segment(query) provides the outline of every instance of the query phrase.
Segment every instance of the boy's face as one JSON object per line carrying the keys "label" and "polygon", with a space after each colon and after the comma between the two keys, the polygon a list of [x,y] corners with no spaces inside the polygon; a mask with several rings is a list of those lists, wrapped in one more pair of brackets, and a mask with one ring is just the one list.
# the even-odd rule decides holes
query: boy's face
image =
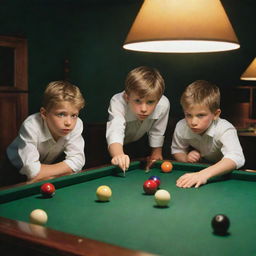
{"label": "boy's face", "polygon": [[154,110],[158,102],[158,100],[155,96],[151,96],[142,98],[140,97],[135,93],[131,93],[128,95],[125,93],[124,95],[130,109],[136,116],[137,118],[138,119],[142,121],[146,119]]}
{"label": "boy's face", "polygon": [[79,112],[79,110],[72,103],[65,101],[58,104],[49,110],[48,111],[44,108],[41,108],[40,111],[42,117],[46,122],[49,129],[52,135],[56,142],[60,137],[61,137],[65,136],[71,132],[74,128],[76,124]]}
{"label": "boy's face", "polygon": [[212,113],[208,107],[196,104],[196,105],[188,107],[189,108],[184,109],[185,118],[188,125],[193,132],[197,134],[202,134],[208,129],[212,122],[218,118],[221,112],[220,108],[214,112],[216,113]]}

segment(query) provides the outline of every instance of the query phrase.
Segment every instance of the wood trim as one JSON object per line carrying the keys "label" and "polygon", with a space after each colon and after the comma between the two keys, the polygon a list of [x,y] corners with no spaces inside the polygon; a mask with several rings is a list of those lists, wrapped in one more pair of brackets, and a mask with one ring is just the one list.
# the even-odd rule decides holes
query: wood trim
{"label": "wood trim", "polygon": [[14,85],[12,86],[0,86],[0,91],[17,91],[15,90],[23,91],[27,91],[28,89],[28,65],[27,54],[28,56],[27,47],[27,40],[23,38],[6,36],[0,36],[0,46],[14,48],[15,52],[14,69]]}
{"label": "wood trim", "polygon": [[135,251],[106,243],[83,237],[73,235],[48,228],[42,226],[14,220],[2,217],[0,217],[0,242],[1,246],[10,247],[4,249],[7,250],[10,256],[13,252],[19,255],[25,255],[27,253],[35,255],[60,255],[73,256],[77,255],[84,256],[111,256],[115,255],[122,256],[150,256],[150,254],[139,251]]}

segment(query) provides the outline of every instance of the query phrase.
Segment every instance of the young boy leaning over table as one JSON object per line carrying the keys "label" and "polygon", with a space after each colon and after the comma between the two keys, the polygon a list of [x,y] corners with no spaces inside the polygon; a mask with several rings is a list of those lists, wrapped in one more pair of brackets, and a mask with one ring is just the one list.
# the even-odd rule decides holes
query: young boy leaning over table
{"label": "young boy leaning over table", "polygon": [[157,69],[149,67],[141,66],[130,71],[125,82],[125,90],[122,92],[114,95],[111,100],[108,111],[109,115],[109,121],[107,122],[106,135],[109,153],[112,159],[111,163],[120,167],[124,172],[129,168],[130,162],[130,157],[125,152],[124,145],[139,140],[143,135],[148,134],[149,144],[151,148],[151,153],[148,159],[148,163],[151,163],[155,160],[162,160],[162,148],[164,140],[164,136],[168,120],[170,106],[169,101],[163,94],[165,87],[163,78]]}
{"label": "young boy leaning over table", "polygon": [[198,80],[189,85],[182,94],[180,101],[184,112],[185,118],[179,121],[176,126],[173,137],[171,148],[172,154],[176,161],[192,163],[203,161],[207,161],[214,164],[200,171],[192,173],[188,173],[182,176],[177,180],[176,185],[183,188],[198,187],[206,183],[210,178],[228,173],[235,169],[243,167],[245,160],[235,127],[226,120],[220,118],[221,109],[220,108],[220,92],[217,86],[209,82],[202,80]]}
{"label": "young boy leaning over table", "polygon": [[[31,114],[22,124],[18,135],[11,144],[7,147],[7,161],[15,168],[5,168],[6,181],[10,175],[16,176],[16,182],[25,180],[34,181],[41,180],[63,174],[76,172],[81,170],[85,164],[84,145],[84,141],[82,136],[83,126],[82,120],[78,117],[80,110],[84,107],[85,101],[78,87],[66,81],[55,81],[48,84],[43,95],[43,103],[39,113]],[[58,160],[63,153],[64,157]],[[15,177],[9,177],[10,180]]]}

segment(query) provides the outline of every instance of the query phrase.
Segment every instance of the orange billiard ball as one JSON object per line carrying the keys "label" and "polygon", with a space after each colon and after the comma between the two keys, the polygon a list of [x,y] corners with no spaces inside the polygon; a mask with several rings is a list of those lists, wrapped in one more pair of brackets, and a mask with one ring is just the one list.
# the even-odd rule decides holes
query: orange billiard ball
{"label": "orange billiard ball", "polygon": [[163,172],[167,173],[172,171],[173,167],[172,163],[169,161],[165,161],[161,164],[161,168],[162,172]]}

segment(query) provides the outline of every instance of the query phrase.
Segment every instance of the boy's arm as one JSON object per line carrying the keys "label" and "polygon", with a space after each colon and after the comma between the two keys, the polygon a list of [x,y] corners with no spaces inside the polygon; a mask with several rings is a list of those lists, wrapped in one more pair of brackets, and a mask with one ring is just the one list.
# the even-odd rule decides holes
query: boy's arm
{"label": "boy's arm", "polygon": [[201,155],[199,151],[196,150],[192,150],[188,153],[187,154],[182,152],[173,154],[174,157],[176,161],[182,162],[195,163],[200,161]]}
{"label": "boy's arm", "polygon": [[81,119],[78,119],[77,122],[76,126],[65,145],[64,151],[66,156],[64,162],[75,172],[82,170],[83,167],[85,163],[84,144],[84,140],[82,135],[83,127],[83,123]]}
{"label": "boy's arm", "polygon": [[153,164],[156,160],[163,160],[162,151],[162,147],[154,147],[156,148],[152,148],[151,153],[151,154],[147,159],[146,168],[144,169],[149,170]]}
{"label": "boy's arm", "polygon": [[164,96],[161,97],[159,104],[159,110],[157,109],[158,107],[158,105],[154,111],[161,111],[161,113],[158,118],[153,124],[148,133],[149,140],[149,144],[151,148],[159,148],[163,146],[164,141],[164,137],[168,121],[169,117],[170,105],[169,100]]}
{"label": "boy's arm", "polygon": [[109,116],[109,120],[106,126],[106,138],[108,146],[108,150],[112,158],[111,163],[120,167],[124,171],[129,168],[130,162],[129,156],[124,153],[122,144],[124,140],[126,122],[125,118],[126,108],[126,103],[123,97],[123,93],[121,93],[113,96],[110,102],[110,105],[108,109]]}
{"label": "boy's arm", "polygon": [[148,170],[156,160],[161,160],[163,159],[162,152],[162,148],[164,141],[164,136],[166,129],[169,117],[170,105],[169,100],[164,96],[159,100],[161,101],[159,107],[161,113],[159,117],[154,123],[151,128],[148,134],[149,138],[149,144],[152,150],[150,155],[147,159],[146,170]]}
{"label": "boy's arm", "polygon": [[29,181],[34,182],[41,180],[48,179],[55,177],[59,175],[65,174],[69,174],[73,173],[72,169],[64,162],[58,162],[60,163],[52,164],[41,164],[41,167],[39,173]]}
{"label": "boy's arm", "polygon": [[155,160],[163,160],[162,151],[162,147],[154,147],[156,148],[152,148],[151,155],[150,154],[150,159]]}
{"label": "boy's arm", "polygon": [[228,158],[224,158],[218,162],[217,163],[206,168],[198,172],[192,173],[187,173],[179,178],[176,183],[177,187],[188,188],[193,187],[197,188],[201,185],[206,184],[209,179],[218,176],[226,174],[230,172],[236,168],[236,163],[232,160]]}
{"label": "boy's arm", "polygon": [[76,172],[81,170],[85,163],[84,148],[84,140],[82,136],[83,126],[83,122],[78,118],[77,123],[75,128],[70,135],[68,140],[65,145],[64,151],[66,156],[64,161],[52,164],[44,164],[40,163],[40,171],[35,176],[30,179],[31,182],[35,182],[40,180],[49,179],[60,175],[69,174]]}
{"label": "boy's arm", "polygon": [[173,156],[176,161],[181,162],[187,162],[187,154],[185,153],[174,153]]}
{"label": "boy's arm", "polygon": [[114,143],[110,144],[108,149],[110,154],[112,158],[111,163],[118,166],[124,171],[128,169],[130,164],[130,160],[129,156],[124,153],[123,149],[123,145],[119,143]]}

